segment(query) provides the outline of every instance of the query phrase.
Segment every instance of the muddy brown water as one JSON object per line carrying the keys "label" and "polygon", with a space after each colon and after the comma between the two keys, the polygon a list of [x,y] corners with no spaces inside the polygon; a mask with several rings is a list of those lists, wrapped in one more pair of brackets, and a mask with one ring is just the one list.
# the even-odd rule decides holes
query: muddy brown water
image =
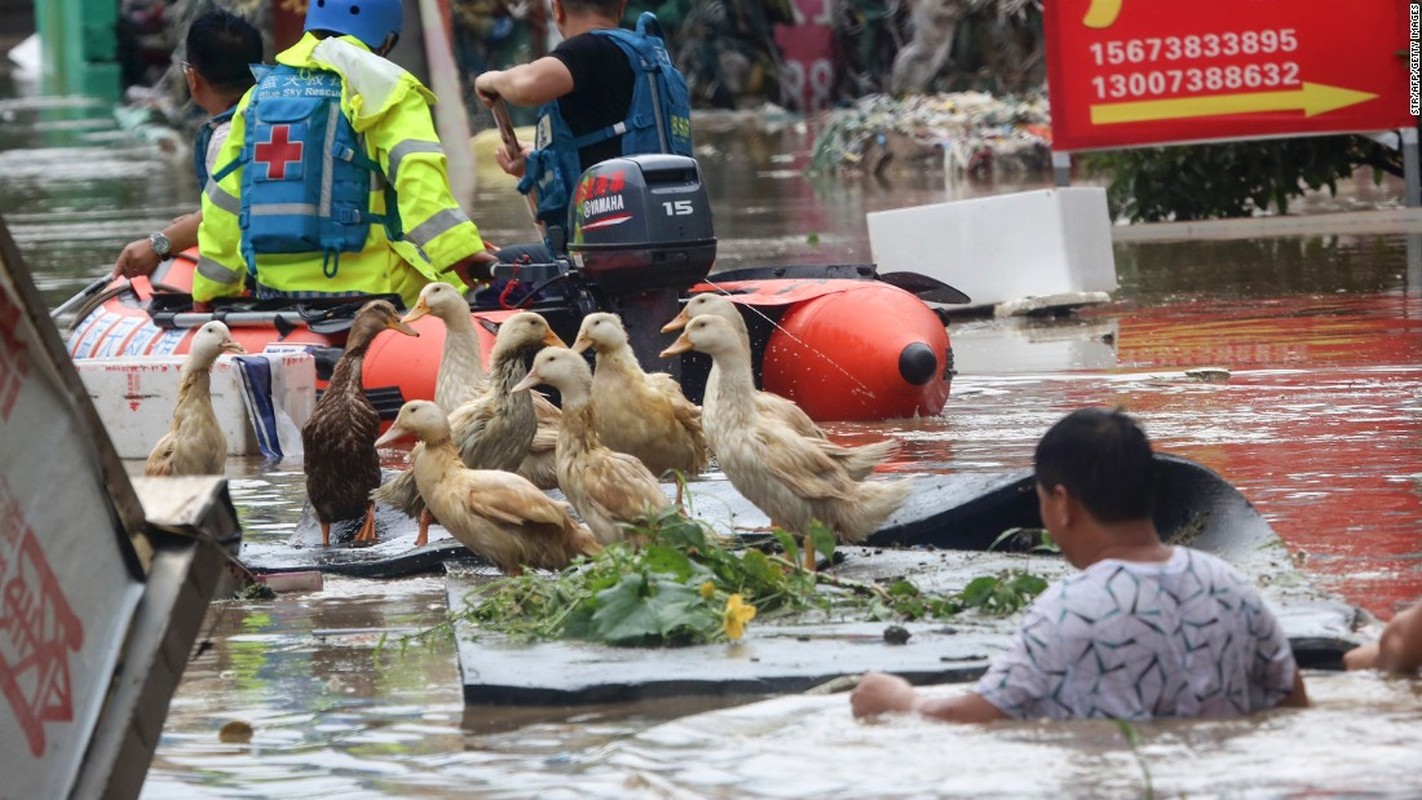
{"label": "muddy brown water", "polygon": [[[1309,674],[1317,708],[1228,722],[1173,722],[1138,726],[1135,750],[1113,724],[1022,724],[949,729],[911,720],[866,727],[850,721],[843,696],[788,698],[716,711],[703,702],[523,711],[464,707],[452,645],[398,649],[391,640],[439,621],[445,607],[442,581],[424,577],[390,581],[328,578],[323,592],[286,595],[271,603],[215,603],[207,621],[210,646],[192,659],[175,699],[144,793],[149,797],[392,796],[582,797],[587,796],[1143,796],[1147,785],[1168,796],[1413,796],[1422,764],[1422,684],[1368,675]],[[1140,417],[1160,448],[1207,464],[1238,486],[1274,526],[1304,574],[1351,603],[1384,617],[1422,595],[1422,246],[1403,234],[1323,233],[1270,238],[1118,244],[1114,249],[1121,286],[1112,303],[1060,320],[955,319],[949,326],[959,369],[947,407],[937,418],[830,426],[842,440],[899,437],[907,446],[891,469],[903,472],[998,471],[1026,467],[1037,436],[1065,410],[1091,403],[1122,404]],[[0,76],[0,207],[52,305],[93,279],[126,242],[162,225],[196,196],[184,150],[115,127],[111,110],[82,100],[38,97]],[[722,245],[719,266],[870,260],[864,212],[945,199],[940,172],[898,171],[889,180],[804,178],[800,172],[810,139],[791,123],[721,118],[702,122],[701,152]],[[300,464],[232,459],[232,492],[249,539],[282,541],[296,525],[303,497]],[[528,237],[522,204],[504,193],[478,195],[475,217],[496,242]],[[1308,202],[1314,212],[1374,205],[1388,193],[1364,183]],[[1007,179],[958,187],[958,197],[1039,186]],[[234,720],[253,726],[251,742],[223,743],[217,731]]]}

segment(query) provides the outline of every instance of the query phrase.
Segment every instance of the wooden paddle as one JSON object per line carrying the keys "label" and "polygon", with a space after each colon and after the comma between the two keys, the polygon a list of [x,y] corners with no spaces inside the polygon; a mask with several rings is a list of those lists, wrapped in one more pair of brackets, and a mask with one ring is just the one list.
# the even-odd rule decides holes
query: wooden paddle
{"label": "wooden paddle", "polygon": [[[492,114],[505,147],[506,154],[513,160],[522,157],[523,152],[510,118],[506,101],[501,97],[497,97],[491,109]],[[544,227],[537,215],[538,203],[537,189],[536,184],[525,196],[526,204],[531,218],[538,229],[541,239],[545,233]]]}

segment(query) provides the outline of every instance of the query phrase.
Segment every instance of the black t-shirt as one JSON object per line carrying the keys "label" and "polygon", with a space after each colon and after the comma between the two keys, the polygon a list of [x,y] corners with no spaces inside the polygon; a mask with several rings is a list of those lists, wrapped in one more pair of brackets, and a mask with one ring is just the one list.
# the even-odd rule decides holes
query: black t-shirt
{"label": "black t-shirt", "polygon": [[[562,42],[549,55],[560,60],[570,70],[574,85],[573,90],[559,99],[560,111],[574,135],[579,136],[626,120],[632,99],[635,76],[627,58],[619,46],[608,37],[585,33]],[[621,135],[580,150],[580,167],[585,170],[595,163],[621,155]]]}

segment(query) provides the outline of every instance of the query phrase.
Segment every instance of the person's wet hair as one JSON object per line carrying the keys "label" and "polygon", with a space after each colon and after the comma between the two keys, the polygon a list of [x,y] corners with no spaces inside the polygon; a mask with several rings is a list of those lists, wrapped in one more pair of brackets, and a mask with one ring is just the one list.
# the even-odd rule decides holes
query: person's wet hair
{"label": "person's wet hair", "polygon": [[1072,412],[1052,426],[1038,443],[1035,453],[1035,480],[1046,490],[1060,484],[1101,522],[1116,522],[1150,517],[1153,511],[1156,485],[1156,468],[1148,438],[1135,421],[1121,409],[1087,408]]}
{"label": "person's wet hair", "polygon": [[201,14],[189,25],[185,42],[185,61],[216,89],[226,92],[243,92],[256,82],[249,66],[263,61],[263,47],[260,33],[253,25],[228,11],[217,9]]}

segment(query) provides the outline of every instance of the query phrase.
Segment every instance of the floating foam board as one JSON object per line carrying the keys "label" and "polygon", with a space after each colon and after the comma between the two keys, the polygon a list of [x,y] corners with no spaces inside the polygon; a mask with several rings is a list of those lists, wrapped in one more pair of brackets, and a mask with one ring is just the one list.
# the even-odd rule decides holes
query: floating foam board
{"label": "floating foam board", "polygon": [[[966,615],[954,621],[903,623],[912,636],[906,645],[889,644],[884,637],[885,623],[793,619],[751,626],[742,642],[669,649],[616,648],[582,641],[522,643],[461,623],[455,626],[466,703],[480,705],[566,705],[694,696],[718,696],[800,691],[870,669],[890,670],[917,682],[965,681],[977,677],[1014,629],[1015,618],[992,619]],[[1030,471],[1021,471],[976,484],[961,484],[957,475],[918,481],[916,493],[864,547],[841,547],[846,559],[834,572],[845,579],[882,581],[905,575],[928,592],[961,589],[970,579],[1016,566],[1053,579],[1070,571],[1062,559],[1044,555],[935,549],[943,546],[985,549],[1005,528],[1041,526]],[[1266,521],[1232,485],[1207,468],[1186,459],[1157,454],[1162,481],[1155,522],[1169,541],[1214,553],[1257,580],[1261,593],[1275,610],[1300,662],[1308,667],[1340,668],[1342,653],[1361,640],[1353,628],[1356,609],[1314,588],[1296,569],[1282,543]],[[483,573],[451,569],[446,580],[450,609],[462,610],[465,597],[488,579]]]}
{"label": "floating foam board", "polygon": [[915,272],[931,276],[962,290],[971,298],[971,307],[988,307],[1025,298],[1115,291],[1117,284],[1105,190],[1099,187],[1072,187],[1017,193],[869,213],[867,219],[873,258],[881,272]]}
{"label": "floating foam board", "polygon": [[1026,317],[994,318],[981,317],[955,322],[950,331],[954,349],[954,369],[958,376],[1006,375],[1087,370],[1110,371],[1118,366],[1115,342],[1119,332],[1117,320],[1106,318],[1085,319],[1073,316],[1066,319],[1040,320]]}
{"label": "floating foam board", "polygon": [[[146,459],[157,440],[168,431],[176,402],[184,356],[131,358],[75,359],[75,365],[121,459]],[[271,396],[281,430],[298,431],[315,406],[315,360],[307,353],[272,353],[259,355],[271,366]],[[255,455],[261,452],[249,414],[243,379],[233,356],[221,356],[211,371],[211,393],[214,410],[228,445],[228,454],[236,456]]]}

